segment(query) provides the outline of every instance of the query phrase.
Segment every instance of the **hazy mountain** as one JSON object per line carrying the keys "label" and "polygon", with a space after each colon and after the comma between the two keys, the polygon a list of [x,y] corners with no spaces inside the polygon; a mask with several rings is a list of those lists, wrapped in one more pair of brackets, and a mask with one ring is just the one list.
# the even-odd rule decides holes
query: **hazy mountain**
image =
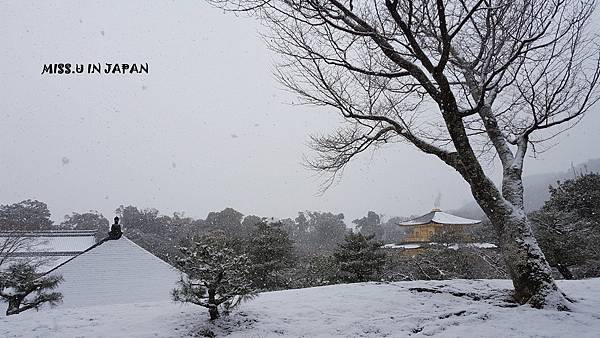
{"label": "hazy mountain", "polygon": [[[558,181],[574,178],[576,174],[588,172],[600,172],[600,158],[588,160],[584,163],[573,166],[563,172],[558,172],[532,175],[524,177],[524,192],[525,208],[527,212],[533,211],[539,209],[549,197],[549,185],[555,186]],[[451,213],[465,217],[479,219],[486,218],[483,212],[475,202],[473,202],[451,211]]]}

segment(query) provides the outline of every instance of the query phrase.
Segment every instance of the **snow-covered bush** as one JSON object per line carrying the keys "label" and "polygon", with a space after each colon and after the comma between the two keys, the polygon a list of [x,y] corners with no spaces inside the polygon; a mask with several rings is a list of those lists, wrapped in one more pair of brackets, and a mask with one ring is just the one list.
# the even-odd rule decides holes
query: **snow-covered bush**
{"label": "snow-covered bush", "polygon": [[52,306],[57,305],[62,299],[62,294],[58,292],[53,291],[58,285],[62,281],[62,277],[53,275],[47,276],[40,276],[35,270],[34,266],[24,263],[17,263],[12,265],[5,271],[0,272],[0,298],[9,304],[5,315],[10,315],[17,314],[32,308],[37,308],[46,303]]}
{"label": "snow-covered bush", "polygon": [[255,294],[250,277],[250,271],[251,263],[247,255],[237,253],[230,247],[227,236],[222,232],[215,232],[196,237],[191,239],[187,247],[180,247],[181,255],[177,259],[177,263],[182,270],[186,272],[188,276],[183,276],[179,282],[180,287],[172,291],[174,300],[184,302],[188,302],[208,308],[211,321],[220,317],[219,308],[222,308],[225,314],[230,310],[245,300],[251,299]]}
{"label": "snow-covered bush", "polygon": [[386,250],[387,260],[382,273],[382,279],[389,281],[430,280],[465,279],[503,279],[508,277],[501,254],[495,249],[486,249],[468,246],[462,246],[457,248],[440,245],[430,246],[412,250]]}

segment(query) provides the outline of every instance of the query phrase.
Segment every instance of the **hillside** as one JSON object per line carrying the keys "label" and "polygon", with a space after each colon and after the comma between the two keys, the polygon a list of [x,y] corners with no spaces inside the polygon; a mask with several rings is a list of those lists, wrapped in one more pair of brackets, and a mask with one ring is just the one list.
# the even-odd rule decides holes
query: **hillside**
{"label": "hillside", "polygon": [[213,332],[219,337],[477,337],[596,337],[600,329],[600,279],[574,281],[558,281],[561,288],[578,303],[573,306],[574,312],[558,312],[532,309],[507,302],[511,283],[505,280],[469,280],[401,282],[388,284],[362,283],[264,293],[254,300],[243,305],[237,312],[214,323],[208,323],[205,309],[194,306],[170,303],[145,303],[90,307],[77,309],[57,308],[38,312],[32,311],[10,317],[0,317],[0,337],[181,337],[200,336],[199,332]]}
{"label": "hillside", "polygon": [[[558,181],[574,178],[574,173],[591,172],[600,172],[600,158],[598,159],[593,159],[581,164],[579,164],[562,172],[548,173],[524,176],[523,180],[524,188],[524,195],[525,209],[529,212],[534,211],[542,207],[544,203],[549,197],[548,187],[551,185],[555,186]],[[469,218],[481,219],[485,218],[483,212],[475,202],[471,202],[457,209],[450,211],[454,214]]]}

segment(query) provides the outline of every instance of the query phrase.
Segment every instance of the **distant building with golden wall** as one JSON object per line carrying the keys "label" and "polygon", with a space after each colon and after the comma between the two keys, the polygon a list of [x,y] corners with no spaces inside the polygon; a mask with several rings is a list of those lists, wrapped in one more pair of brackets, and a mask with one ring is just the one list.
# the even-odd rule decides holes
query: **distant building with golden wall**
{"label": "distant building with golden wall", "polygon": [[480,220],[476,220],[464,218],[443,212],[439,209],[435,208],[431,212],[413,219],[399,223],[399,226],[404,228],[404,231],[407,235],[403,243],[429,243],[436,234],[440,234],[444,232],[462,232],[466,233],[466,227],[482,223]]}

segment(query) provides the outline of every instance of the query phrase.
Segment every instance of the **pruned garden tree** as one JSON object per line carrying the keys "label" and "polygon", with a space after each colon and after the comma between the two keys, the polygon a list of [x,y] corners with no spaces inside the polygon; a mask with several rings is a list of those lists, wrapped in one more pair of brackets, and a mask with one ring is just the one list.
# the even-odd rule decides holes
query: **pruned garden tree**
{"label": "pruned garden tree", "polygon": [[[547,262],[532,233],[530,222],[524,212],[522,176],[526,155],[544,150],[544,142],[580,121],[587,110],[598,100],[599,48],[588,26],[596,1],[534,0],[385,0],[378,1],[310,0],[208,0],[224,9],[247,12],[258,17],[268,28],[265,34],[270,47],[281,56],[277,70],[280,81],[302,98],[304,103],[327,107],[340,113],[346,124],[330,135],[312,136],[317,156],[308,162],[315,169],[331,174],[331,180],[358,154],[387,143],[406,142],[456,170],[469,185],[476,201],[493,223],[519,301],[537,308],[567,309],[569,302],[556,285]],[[497,160],[502,164],[502,185],[497,187],[485,169]]]}
{"label": "pruned garden tree", "polygon": [[346,235],[344,240],[334,252],[333,256],[338,267],[338,274],[340,279],[346,282],[363,282],[376,280],[386,262],[385,253],[381,250],[382,242],[375,240],[375,234],[366,235],[350,232]]}
{"label": "pruned garden tree", "polygon": [[38,308],[46,303],[53,306],[62,301],[62,294],[53,290],[57,287],[62,280],[62,277],[54,275],[43,276],[36,272],[34,266],[26,263],[17,263],[12,265],[5,271],[0,271],[0,298],[9,304],[5,315],[14,315],[33,308]]}
{"label": "pruned garden tree", "polygon": [[251,262],[245,254],[240,254],[231,248],[226,235],[222,232],[213,232],[189,240],[187,246],[180,247],[181,255],[177,260],[179,267],[187,273],[179,281],[180,287],[172,291],[174,300],[184,302],[188,302],[208,308],[210,319],[214,320],[220,317],[219,307],[227,311],[240,304],[241,301],[252,298],[255,294],[250,277]]}

